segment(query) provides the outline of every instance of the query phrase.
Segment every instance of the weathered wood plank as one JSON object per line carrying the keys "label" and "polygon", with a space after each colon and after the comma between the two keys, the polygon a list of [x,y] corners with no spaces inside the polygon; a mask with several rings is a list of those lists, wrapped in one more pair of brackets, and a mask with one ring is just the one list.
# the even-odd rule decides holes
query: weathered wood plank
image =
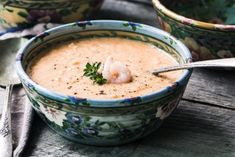
{"label": "weathered wood plank", "polygon": [[[32,129],[29,142],[24,156],[67,156],[71,157],[76,156],[103,157],[121,157],[125,156],[144,157],[159,156],[168,157],[175,156],[186,157],[190,156],[211,157],[230,157],[235,156],[235,110],[218,107],[215,105],[230,108],[234,107],[233,102],[235,98],[234,90],[235,86],[233,82],[235,76],[230,72],[220,72],[209,70],[195,70],[186,90],[184,97],[185,100],[181,101],[179,108],[174,112],[172,116],[167,119],[161,129],[149,136],[141,140],[131,144],[117,147],[95,147],[77,144],[68,141],[53,132],[37,117],[35,118]],[[92,19],[114,19],[127,20],[145,23],[154,26],[158,26],[155,14],[148,0],[130,0],[129,2],[122,0],[106,0],[102,10]],[[4,90],[0,89],[0,105],[1,107],[2,97]],[[140,3],[140,1],[146,1],[147,3]],[[18,96],[14,98],[17,100]]]}
{"label": "weathered wood plank", "polygon": [[[234,141],[235,133],[235,118],[234,114],[235,112],[227,109],[222,109],[213,107],[209,108],[206,106],[200,104],[181,101],[181,105],[176,111],[166,122],[160,130],[151,136],[148,137],[141,141],[133,156],[149,156],[147,157],[155,156],[173,156],[171,155],[185,157],[189,156],[212,157],[231,157],[235,155],[235,139]],[[145,151],[149,152],[149,155],[143,155]],[[157,142],[150,142],[153,138]]]}
{"label": "weathered wood plank", "polygon": [[235,82],[234,84],[235,76],[235,71],[227,71],[217,70],[205,69],[201,69],[199,70],[195,70],[189,82],[188,86],[184,95],[184,98],[188,100],[194,100],[200,102],[226,107],[233,109],[235,109]]}
{"label": "weathered wood plank", "polygon": [[[180,156],[184,157],[193,156],[207,156],[229,157],[235,155],[234,149],[235,147],[235,136],[234,111],[227,109],[212,107],[210,107],[196,103],[185,101],[181,101],[181,105],[172,116],[168,119],[160,130],[138,142],[118,147],[95,147],[76,144],[63,139],[63,138],[51,131],[37,118],[34,124],[28,149],[25,153],[25,156],[79,156],[102,157],[134,156],[138,157],[149,156]],[[95,19],[116,19],[136,21],[156,26],[155,21],[155,15],[153,9],[148,6],[135,3],[111,0],[107,0],[101,11],[96,15]],[[204,85],[207,85],[206,81],[211,79],[210,72],[202,71],[199,70],[194,73],[184,96],[185,99],[195,100],[199,101],[204,96],[203,101],[208,102],[213,94],[204,94],[195,86],[195,82],[200,84],[200,80],[204,80]],[[212,83],[214,93],[218,93],[219,87],[214,87],[216,81]],[[191,88],[196,88],[196,91],[201,94],[196,95]],[[225,85],[227,81],[227,75],[224,79]],[[192,97],[193,94],[196,97]],[[222,99],[223,95],[219,99]]]}
{"label": "weathered wood plank", "polygon": [[36,118],[30,138],[30,142],[27,149],[26,148],[25,156],[78,156],[101,157],[116,157],[131,156],[138,157],[173,156],[188,157],[188,156],[195,157],[199,156],[202,157],[231,157],[235,155],[235,111],[213,107],[209,109],[207,106],[196,103],[181,101],[179,108],[165,121],[161,129],[141,140],[131,144],[117,147],[97,147],[75,144],[64,139],[50,130],[42,121]]}

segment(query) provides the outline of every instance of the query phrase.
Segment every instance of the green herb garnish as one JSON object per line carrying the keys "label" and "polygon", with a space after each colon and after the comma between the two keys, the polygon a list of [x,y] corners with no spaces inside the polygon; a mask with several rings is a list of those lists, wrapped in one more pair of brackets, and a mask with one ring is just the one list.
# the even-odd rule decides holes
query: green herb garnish
{"label": "green herb garnish", "polygon": [[83,69],[84,73],[83,75],[90,78],[92,81],[93,79],[93,83],[98,83],[96,84],[102,85],[106,83],[108,81],[104,78],[103,78],[102,74],[98,72],[99,69],[101,65],[101,62],[96,62],[92,64],[88,63],[86,65],[84,71]]}

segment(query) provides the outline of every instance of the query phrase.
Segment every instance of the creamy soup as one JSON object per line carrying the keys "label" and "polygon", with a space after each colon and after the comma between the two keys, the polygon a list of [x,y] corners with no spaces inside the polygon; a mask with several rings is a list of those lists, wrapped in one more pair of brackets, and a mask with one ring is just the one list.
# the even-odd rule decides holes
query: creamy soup
{"label": "creamy soup", "polygon": [[[91,38],[69,42],[49,49],[34,60],[31,66],[29,67],[28,72],[33,81],[46,88],[53,91],[68,95],[72,95],[81,98],[112,99],[114,98],[133,97],[139,96],[155,92],[171,84],[177,80],[183,72],[181,71],[177,71],[164,73],[157,77],[151,73],[152,70],[163,66],[176,65],[177,63],[174,59],[153,45],[143,42],[120,38],[104,37],[106,38]],[[101,71],[104,64],[108,57],[111,57],[116,61],[125,65],[130,72],[131,78],[130,82],[124,83],[114,83],[108,82],[101,85],[96,84],[88,77],[84,76],[84,69],[87,63],[101,62]]]}

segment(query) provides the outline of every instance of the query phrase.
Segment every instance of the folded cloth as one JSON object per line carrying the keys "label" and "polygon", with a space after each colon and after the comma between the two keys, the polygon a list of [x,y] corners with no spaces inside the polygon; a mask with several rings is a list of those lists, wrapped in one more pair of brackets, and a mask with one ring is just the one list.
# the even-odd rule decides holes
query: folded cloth
{"label": "folded cloth", "polygon": [[4,40],[12,38],[18,38],[28,36],[34,36],[41,33],[46,30],[60,25],[61,24],[49,23],[40,23],[30,28],[23,29],[17,28],[6,29],[0,26],[0,40]]}
{"label": "folded cloth", "polygon": [[[29,101],[28,100],[22,87],[15,87],[13,91],[12,98],[11,108],[12,130],[13,152],[12,153],[14,157],[18,157],[21,156],[26,145],[27,140],[29,136],[30,128],[30,127],[32,123],[33,111]],[[60,25],[61,24],[44,23],[40,23],[30,28],[24,29],[15,28],[7,29],[0,26],[0,40],[4,40],[12,38],[19,38],[27,36],[34,36],[41,33],[46,30]],[[4,98],[5,91],[6,90],[0,87],[0,97]],[[4,100],[0,98],[0,115],[1,117],[2,108]],[[1,154],[1,149],[0,152]]]}
{"label": "folded cloth", "polygon": [[[22,87],[14,87],[14,89],[12,95],[11,110],[12,126],[12,130],[13,150],[13,157],[18,157],[22,156],[23,151],[26,145],[28,137],[29,137],[30,129],[30,127],[33,121],[33,115],[34,113],[31,106],[29,101],[28,100]],[[0,88],[0,97],[4,97],[5,91],[3,88]],[[1,115],[3,103],[3,101],[1,98],[0,103],[0,115]],[[1,149],[0,151],[1,153]]]}
{"label": "folded cloth", "polygon": [[[33,111],[29,101],[28,100],[22,87],[14,87],[12,98],[11,109],[12,129],[13,151],[13,155],[14,157],[18,157],[22,156],[23,151],[26,145],[27,140],[29,136],[30,129],[31,123],[32,125]],[[34,36],[41,33],[46,30],[60,25],[61,24],[44,23],[40,23],[30,28],[24,29],[15,28],[9,29],[4,28],[0,26],[0,40],[4,40],[12,38],[19,38],[27,36]],[[0,87],[0,97],[4,98],[5,91],[6,90]],[[4,99],[0,99],[0,115],[1,117],[2,108]],[[1,149],[0,152],[1,154]]]}

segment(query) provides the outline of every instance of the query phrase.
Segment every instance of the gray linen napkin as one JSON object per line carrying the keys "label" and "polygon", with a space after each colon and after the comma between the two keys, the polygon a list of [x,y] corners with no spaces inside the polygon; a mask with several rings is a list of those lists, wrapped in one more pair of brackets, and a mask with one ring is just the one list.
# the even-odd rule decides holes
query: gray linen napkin
{"label": "gray linen napkin", "polygon": [[[22,87],[14,87],[12,98],[11,109],[12,115],[12,129],[13,151],[13,157],[17,157],[21,156],[26,145],[27,140],[29,136],[30,128],[30,127],[32,123],[33,113],[34,113]],[[3,40],[14,38],[20,38],[26,36],[33,36],[41,33],[46,30],[54,27],[59,25],[60,24],[45,23],[41,23],[29,28],[21,30],[11,31],[13,30],[9,31],[8,30],[0,26],[0,41]],[[0,118],[1,116],[2,108],[4,100],[3,100],[5,92],[5,89],[4,89],[0,87]],[[12,46],[12,42],[8,41],[8,45]],[[3,54],[1,54],[0,56],[1,58]],[[9,53],[8,50],[7,53]],[[0,152],[1,154],[1,149]]]}
{"label": "gray linen napkin", "polygon": [[[20,157],[22,154],[27,142],[28,136],[29,138],[30,127],[33,121],[33,111],[29,101],[28,100],[22,87],[14,87],[13,93],[12,96],[11,108],[12,124],[12,129],[13,149],[13,157]],[[1,96],[0,103],[0,115],[2,111],[3,102],[2,98],[4,97],[5,91],[3,88],[0,88],[0,98]]]}

